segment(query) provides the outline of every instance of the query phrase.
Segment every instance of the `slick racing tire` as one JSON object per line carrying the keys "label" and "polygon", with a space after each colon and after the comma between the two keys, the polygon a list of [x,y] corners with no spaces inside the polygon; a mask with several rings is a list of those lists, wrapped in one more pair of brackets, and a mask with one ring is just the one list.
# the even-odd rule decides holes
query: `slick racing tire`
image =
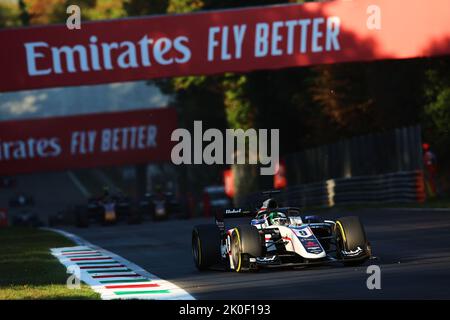
{"label": "slick racing tire", "polygon": [[368,242],[364,228],[358,217],[354,216],[349,216],[347,217],[343,217],[336,220],[336,246],[337,256],[339,259],[343,259],[344,265],[358,265],[364,263],[371,255],[371,250],[369,242]]}
{"label": "slick racing tire", "polygon": [[254,258],[262,256],[262,251],[263,243],[260,235],[257,229],[250,225],[240,225],[233,230],[231,237],[231,255],[234,267],[234,271],[238,272],[249,271],[257,271],[258,269],[256,263],[251,263],[249,258]]}
{"label": "slick racing tire", "polygon": [[192,234],[192,253],[196,267],[200,270],[205,270],[216,264],[220,263],[220,232],[218,227],[214,224],[205,224],[203,225],[199,225],[194,227]]}

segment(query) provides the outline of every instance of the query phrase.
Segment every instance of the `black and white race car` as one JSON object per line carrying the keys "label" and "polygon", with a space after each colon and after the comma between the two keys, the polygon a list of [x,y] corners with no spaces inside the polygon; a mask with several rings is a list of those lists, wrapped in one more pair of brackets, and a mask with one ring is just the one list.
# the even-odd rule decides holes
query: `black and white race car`
{"label": "black and white race car", "polygon": [[[354,216],[343,217],[335,220],[326,220],[316,216],[302,216],[299,208],[289,207],[279,208],[274,199],[267,199],[259,210],[251,211],[246,211],[242,209],[228,209],[221,215],[216,216],[216,224],[205,224],[194,227],[192,234],[192,251],[195,264],[200,271],[221,265],[236,272],[253,271],[266,267],[296,267],[309,265],[341,262],[345,265],[358,265],[363,263],[371,257],[371,248],[366,236],[365,230],[358,217]],[[232,227],[225,227],[225,219],[242,217],[253,216],[250,224],[236,224]]]}

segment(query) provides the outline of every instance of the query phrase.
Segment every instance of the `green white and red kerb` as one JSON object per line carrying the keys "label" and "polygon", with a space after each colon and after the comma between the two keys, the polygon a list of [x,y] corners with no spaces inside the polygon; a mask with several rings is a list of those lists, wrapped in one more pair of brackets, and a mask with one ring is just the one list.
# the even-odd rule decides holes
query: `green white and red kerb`
{"label": "green white and red kerb", "polygon": [[170,282],[162,280],[157,277],[137,269],[135,266],[126,260],[114,254],[109,254],[106,250],[100,249],[96,249],[85,246],[78,247],[51,249],[53,255],[59,259],[59,261],[67,267],[74,266],[78,266],[80,273],[80,280],[91,286],[95,291],[100,293],[103,299],[125,299],[129,297],[136,299],[192,299],[192,297],[183,290]]}

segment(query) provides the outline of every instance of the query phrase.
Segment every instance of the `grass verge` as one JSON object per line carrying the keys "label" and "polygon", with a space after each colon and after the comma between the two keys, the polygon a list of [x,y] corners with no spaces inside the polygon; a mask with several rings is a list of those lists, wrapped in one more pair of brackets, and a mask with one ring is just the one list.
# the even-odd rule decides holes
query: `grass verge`
{"label": "grass verge", "polygon": [[70,289],[66,287],[66,282],[68,275],[65,268],[55,257],[50,254],[50,248],[73,246],[74,244],[63,236],[50,231],[28,228],[18,228],[11,227],[0,229],[0,299],[99,299],[99,295],[92,290],[89,286],[82,284],[80,289]]}

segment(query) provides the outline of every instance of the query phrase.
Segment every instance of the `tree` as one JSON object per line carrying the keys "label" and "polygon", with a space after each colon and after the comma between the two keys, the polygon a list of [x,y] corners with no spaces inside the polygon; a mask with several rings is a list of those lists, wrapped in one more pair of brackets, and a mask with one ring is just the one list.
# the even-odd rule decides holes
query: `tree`
{"label": "tree", "polygon": [[[424,88],[424,94],[426,102],[423,114],[423,121],[425,128],[425,134],[424,138],[431,143],[433,148],[436,149],[437,153],[441,158],[440,163],[445,164],[450,160],[450,151],[449,147],[450,143],[450,58],[448,57],[431,59],[426,73],[426,80]],[[446,170],[450,169],[448,164]]]}
{"label": "tree", "polygon": [[126,13],[123,7],[123,0],[80,0],[76,1],[66,0],[20,0],[19,3],[21,10],[21,16],[22,25],[60,24],[65,22],[68,16],[66,11],[69,6],[73,4],[79,6],[81,10],[81,15],[82,21],[105,19],[111,19],[125,17]]}
{"label": "tree", "polygon": [[124,0],[123,3],[123,7],[128,16],[154,15],[157,14],[166,14],[169,3],[169,0]]}
{"label": "tree", "polygon": [[20,11],[19,18],[23,26],[28,26],[30,23],[30,15],[27,9],[27,7],[24,1],[25,0],[19,0],[18,5],[19,3],[19,9]]}
{"label": "tree", "polygon": [[0,28],[10,27],[14,27],[22,25],[26,25],[28,18],[28,13],[24,4],[22,0],[19,2],[20,6],[16,4],[10,3],[0,3]]}

